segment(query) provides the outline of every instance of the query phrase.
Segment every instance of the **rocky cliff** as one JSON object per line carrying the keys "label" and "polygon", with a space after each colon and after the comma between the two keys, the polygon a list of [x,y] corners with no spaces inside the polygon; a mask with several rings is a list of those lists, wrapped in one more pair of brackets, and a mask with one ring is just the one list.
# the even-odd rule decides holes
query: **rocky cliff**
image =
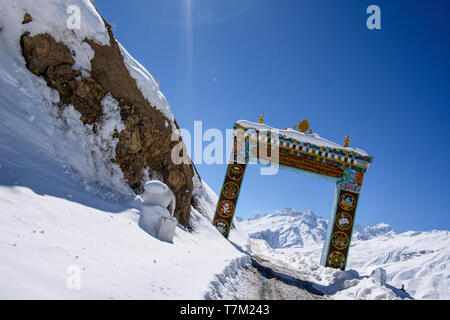
{"label": "rocky cliff", "polygon": [[[90,62],[91,69],[87,72],[74,68],[76,53],[47,33],[31,35],[27,30],[21,36],[20,42],[27,69],[37,76],[44,78],[48,86],[58,91],[60,97],[58,108],[62,110],[71,104],[81,115],[80,120],[96,134],[100,128],[103,114],[102,101],[107,94],[111,95],[120,105],[120,116],[125,126],[124,130],[114,132],[113,136],[119,139],[115,149],[116,157],[112,161],[118,164],[128,185],[137,193],[142,192],[142,186],[145,181],[144,171],[148,170],[169,186],[176,196],[176,207],[175,214],[181,224],[188,226],[191,203],[197,203],[192,199],[193,189],[193,176],[197,174],[193,164],[174,164],[171,158],[171,150],[179,141],[171,141],[172,133],[178,126],[174,119],[170,119],[148,101],[125,65],[120,45],[114,37],[110,25],[103,20],[109,36],[109,44],[101,44],[91,39],[81,39],[81,45],[90,47],[95,52]],[[27,12],[22,23],[27,24],[33,22],[33,16]]]}

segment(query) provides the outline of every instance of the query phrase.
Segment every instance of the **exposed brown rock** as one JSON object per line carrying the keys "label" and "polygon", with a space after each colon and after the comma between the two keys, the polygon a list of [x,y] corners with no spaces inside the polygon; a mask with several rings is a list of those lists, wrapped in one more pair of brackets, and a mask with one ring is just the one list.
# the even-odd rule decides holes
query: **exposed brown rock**
{"label": "exposed brown rock", "polygon": [[40,34],[32,37],[26,32],[21,39],[22,50],[29,70],[37,76],[43,76],[49,86],[57,90],[60,94],[61,105],[72,104],[76,110],[80,112],[83,116],[81,118],[83,122],[91,124],[99,121],[102,114],[101,100],[106,95],[107,91],[103,89],[95,79],[91,78],[80,78],[81,72],[72,69],[74,62],[71,51],[65,45],[58,43],[48,34]]}
{"label": "exposed brown rock", "polygon": [[32,20],[32,18],[30,14],[29,13],[25,13],[24,18],[22,24],[26,24],[31,22]]}
{"label": "exposed brown rock", "polygon": [[83,40],[91,46],[95,53],[94,57],[91,61],[91,77],[82,77],[80,72],[72,69],[74,62],[71,52],[65,45],[58,43],[48,34],[42,34],[31,37],[27,32],[22,36],[21,41],[23,53],[28,69],[38,76],[43,76],[49,86],[60,92],[61,108],[68,104],[72,104],[76,110],[80,112],[83,123],[94,124],[93,131],[97,132],[102,113],[101,101],[108,92],[119,102],[121,117],[127,128],[122,131],[113,133],[119,140],[116,149],[116,157],[114,161],[119,165],[130,187],[138,192],[142,191],[142,177],[144,168],[148,167],[162,177],[164,183],[169,186],[176,196],[176,205],[175,214],[181,224],[188,226],[193,187],[192,177],[195,173],[193,164],[188,165],[184,164],[176,165],[171,161],[171,150],[178,142],[171,141],[172,130],[171,126],[165,126],[165,122],[171,123],[160,111],[155,108],[144,98],[135,81],[130,75],[126,67],[119,47],[113,36],[110,26],[105,22],[111,39],[110,44],[103,46],[91,40]]}

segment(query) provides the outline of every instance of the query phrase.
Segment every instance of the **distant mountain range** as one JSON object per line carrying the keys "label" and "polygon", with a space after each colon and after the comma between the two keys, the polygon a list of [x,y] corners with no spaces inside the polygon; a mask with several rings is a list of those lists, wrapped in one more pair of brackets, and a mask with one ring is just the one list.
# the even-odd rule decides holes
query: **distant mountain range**
{"label": "distant mountain range", "polygon": [[[356,224],[353,234],[347,269],[355,269],[361,274],[369,275],[376,267],[383,267],[387,272],[388,282],[398,288],[405,284],[406,291],[417,299],[450,299],[450,232],[445,230],[435,230],[422,232],[410,231],[398,234],[387,224],[381,223],[374,226],[363,226]],[[249,219],[240,219],[240,228],[248,234],[250,238],[265,240],[272,250],[291,256],[307,255],[319,262],[320,256],[328,225],[328,220],[316,215],[311,211],[299,211],[292,209],[286,208],[273,213],[259,214]]]}
{"label": "distant mountain range", "polygon": [[[263,239],[273,248],[288,248],[295,247],[302,248],[306,246],[321,244],[324,240],[326,235],[328,224],[327,220],[314,214],[312,211],[297,211],[288,207],[273,213],[259,214],[247,220],[241,220],[240,224],[244,230],[248,233],[251,238]],[[381,223],[370,227],[366,227],[356,224],[353,236],[353,240],[369,240],[380,236],[391,237],[397,235],[389,225]]]}

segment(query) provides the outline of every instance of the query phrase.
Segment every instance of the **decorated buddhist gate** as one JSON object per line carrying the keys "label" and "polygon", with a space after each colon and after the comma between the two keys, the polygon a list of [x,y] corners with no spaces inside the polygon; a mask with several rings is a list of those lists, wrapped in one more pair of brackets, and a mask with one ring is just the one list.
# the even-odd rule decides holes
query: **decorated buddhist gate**
{"label": "decorated buddhist gate", "polygon": [[321,256],[321,264],[332,268],[345,270],[355,219],[355,215],[364,175],[373,158],[362,150],[349,147],[349,140],[347,136],[344,146],[325,140],[310,130],[308,135],[309,123],[305,120],[299,124],[299,131],[289,128],[278,130],[263,124],[263,116],[258,123],[241,120],[234,124],[234,144],[233,149],[217,205],[213,223],[220,232],[228,239],[245,170],[248,164],[257,163],[315,176],[336,183],[335,196],[326,237]]}

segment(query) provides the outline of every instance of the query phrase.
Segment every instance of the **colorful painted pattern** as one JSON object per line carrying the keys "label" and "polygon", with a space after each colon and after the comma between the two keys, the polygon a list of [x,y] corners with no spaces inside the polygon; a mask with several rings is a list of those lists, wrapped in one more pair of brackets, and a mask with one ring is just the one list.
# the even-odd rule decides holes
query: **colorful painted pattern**
{"label": "colorful painted pattern", "polygon": [[[344,270],[346,264],[351,237],[354,223],[353,224],[359,194],[342,189],[338,189],[338,202],[335,210],[336,214],[335,215],[333,228],[328,246],[328,249],[326,265],[332,268],[338,268]],[[343,258],[342,263],[338,263],[334,260],[330,260],[330,255],[332,254],[336,255],[338,252]],[[333,259],[339,259],[335,255]]]}
{"label": "colorful painted pattern", "polygon": [[346,263],[346,257],[342,253],[338,251],[334,251],[329,254],[327,264],[329,267],[337,269],[343,269]]}
{"label": "colorful painted pattern", "polygon": [[340,212],[336,215],[335,222],[336,225],[339,229],[343,230],[347,230],[352,227],[352,219],[351,215],[345,212]]}
{"label": "colorful painted pattern", "polygon": [[246,164],[230,163],[228,166],[224,182],[216,209],[213,224],[225,237],[228,237],[232,224],[232,220],[234,215],[242,181],[245,172]]}
{"label": "colorful painted pattern", "polygon": [[280,148],[280,153],[285,152],[299,155],[304,154],[311,156],[316,160],[322,161],[325,163],[333,163],[338,166],[345,167],[350,166],[354,168],[358,168],[363,170],[363,173],[369,166],[373,159],[372,157],[365,157],[353,152],[346,150],[320,146],[292,139],[280,134],[276,137],[273,137],[269,131],[267,135],[259,135],[257,130],[242,127],[235,123],[234,130],[238,129],[251,132],[247,135],[248,139],[261,143],[261,142],[266,143],[269,147],[274,145]]}

